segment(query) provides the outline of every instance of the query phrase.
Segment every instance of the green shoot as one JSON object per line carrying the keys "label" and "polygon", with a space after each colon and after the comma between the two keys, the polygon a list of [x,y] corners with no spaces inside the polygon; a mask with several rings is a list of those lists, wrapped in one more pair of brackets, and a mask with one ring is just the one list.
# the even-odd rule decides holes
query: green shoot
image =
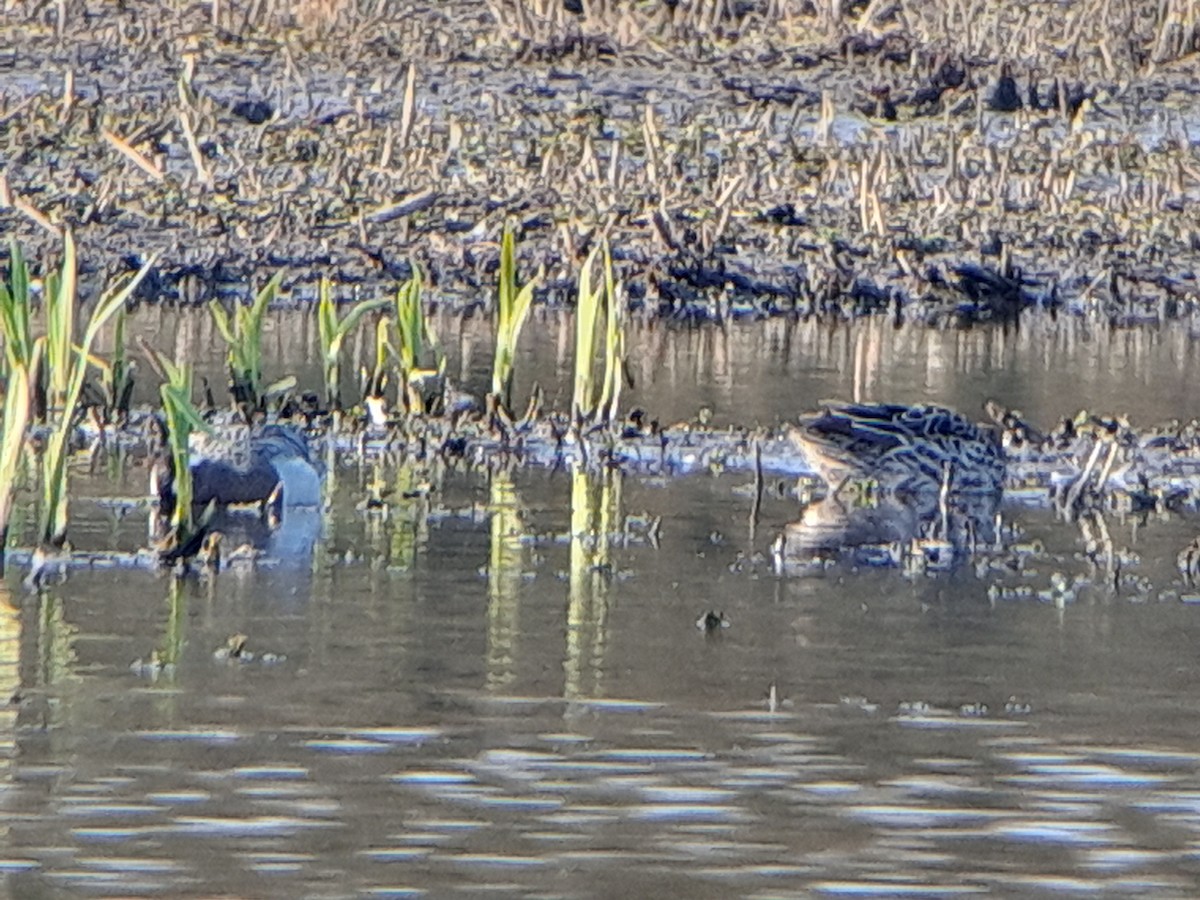
{"label": "green shoot", "polygon": [[374,362],[373,367],[363,387],[363,393],[365,397],[374,398],[382,397],[386,387],[389,358],[393,351],[390,339],[392,324],[389,318],[383,317],[378,320],[376,324],[374,344]]}
{"label": "green shoot", "polygon": [[345,338],[358,324],[364,316],[386,305],[387,300],[362,301],[354,305],[342,320],[338,318],[336,304],[332,296],[332,284],[326,276],[321,278],[317,311],[318,334],[320,342],[327,403],[331,409],[341,409],[340,382],[342,348]]}
{"label": "green shoot", "polygon": [[0,574],[3,573],[13,501],[25,448],[25,437],[32,414],[34,388],[45,340],[33,336],[30,313],[28,268],[19,245],[14,240],[10,244],[10,261],[7,283],[0,282],[0,336],[5,346],[0,372],[5,376],[3,416],[0,420]]}
{"label": "green shoot", "polygon": [[[68,505],[66,466],[69,440],[76,418],[76,409],[88,367],[92,347],[101,329],[126,303],[153,265],[156,257],[151,257],[124,286],[106,291],[93,310],[82,338],[75,344],[72,335],[66,335],[72,350],[67,359],[68,375],[58,420],[50,434],[43,452],[42,505],[40,512],[38,534],[41,541],[59,544],[65,539]],[[67,273],[67,263],[74,265],[74,245],[68,231],[63,276],[55,285],[60,295],[52,301],[60,308],[64,305],[75,306],[76,281],[73,272]],[[64,322],[74,319],[61,318],[57,326],[51,323],[50,328],[63,327]],[[69,290],[73,296],[63,296]]]}
{"label": "green shoot", "polygon": [[14,239],[10,241],[10,260],[8,284],[0,283],[0,335],[4,337],[5,361],[8,368],[20,364],[28,368],[34,356],[35,344],[31,322],[31,306],[29,298],[29,278],[28,267],[18,243]]}
{"label": "green shoot", "polygon": [[[3,574],[8,538],[9,522],[21,461],[25,447],[25,437],[31,414],[32,398],[31,374],[39,365],[43,343],[40,339],[34,342],[30,362],[9,363],[3,417],[0,423],[0,575]],[[5,332],[6,347],[9,343],[8,332]]]}
{"label": "green shoot", "polygon": [[230,377],[230,389],[239,408],[246,414],[262,407],[261,389],[262,383],[262,336],[265,313],[277,295],[283,278],[280,271],[261,289],[250,306],[237,305],[232,318],[216,300],[209,305],[216,327],[229,348],[227,358]]}
{"label": "green shoot", "polygon": [[170,460],[174,504],[168,512],[171,526],[175,529],[180,543],[184,543],[194,530],[192,476],[190,465],[190,436],[194,430],[208,431],[209,427],[191,401],[193,381],[191,366],[176,365],[161,354],[156,354],[158,365],[166,377],[166,382],[160,386],[160,395],[163,403]]}
{"label": "green shoot", "polygon": [[47,404],[49,409],[62,412],[65,408],[70,379],[75,329],[75,309],[77,301],[77,268],[75,244],[71,232],[65,232],[61,273],[49,273],[45,279],[46,347],[44,361],[48,370]]}
{"label": "green shoot", "polygon": [[580,272],[577,291],[575,330],[575,372],[572,402],[572,416],[577,422],[590,417],[595,409],[595,395],[593,377],[596,326],[601,312],[601,303],[604,293],[603,285],[593,291],[591,287],[591,272],[597,251],[593,249],[586,259]]}
{"label": "green shoot", "polygon": [[129,415],[134,385],[134,367],[128,358],[125,339],[126,324],[128,312],[124,306],[117,313],[114,319],[113,341],[114,345],[111,360],[94,354],[88,361],[103,373],[101,389],[104,397],[104,421],[109,424],[126,422]]}
{"label": "green shoot", "polygon": [[625,344],[624,311],[618,284],[614,276],[610,247],[606,239],[603,243],[606,309],[604,372],[600,401],[597,411],[598,417],[610,426],[617,417],[620,393],[625,371]]}
{"label": "green shoot", "polygon": [[[440,405],[441,395],[441,377],[444,373],[445,358],[426,316],[421,295],[422,274],[418,266],[413,262],[411,278],[399,287],[395,299],[395,351],[399,367],[401,400],[409,412],[423,413]],[[426,397],[422,388],[434,384],[434,396]],[[432,369],[422,367],[431,354],[435,365]]]}
{"label": "green shoot", "polygon": [[[580,273],[576,309],[575,376],[572,406],[572,413],[577,421],[600,421],[611,424],[616,414],[621,384],[624,350],[624,329],[618,293],[608,246],[606,241],[603,246],[604,268],[604,284],[594,290],[591,286],[591,274],[597,250],[593,250],[587,258]],[[593,373],[599,320],[602,315],[605,322],[604,367],[598,399]]]}
{"label": "green shoot", "polygon": [[512,389],[516,350],[520,334],[531,308],[536,277],[521,287],[517,286],[515,256],[515,239],[510,225],[506,223],[501,244],[496,323],[496,342],[493,366],[492,393],[505,410],[511,413]]}

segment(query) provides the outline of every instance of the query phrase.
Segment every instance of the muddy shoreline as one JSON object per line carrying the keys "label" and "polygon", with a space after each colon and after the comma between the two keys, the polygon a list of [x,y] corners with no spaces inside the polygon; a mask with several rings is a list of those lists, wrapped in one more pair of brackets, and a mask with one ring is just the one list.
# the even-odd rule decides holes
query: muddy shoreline
{"label": "muddy shoreline", "polygon": [[[971,35],[942,35],[914,26],[918,6],[877,21],[851,15],[799,35],[804,15],[719,17],[705,23],[569,12],[551,4],[394,4],[373,17],[352,4],[300,6],[316,19],[236,3],[217,24],[207,7],[108,5],[73,10],[61,24],[43,8],[18,2],[6,15],[10,47],[0,54],[0,225],[42,258],[57,252],[60,229],[70,226],[79,240],[86,275],[100,280],[159,251],[159,268],[140,293],[144,300],[190,303],[234,293],[282,268],[293,300],[305,301],[322,273],[332,276],[347,295],[390,291],[416,261],[428,275],[433,300],[467,306],[490,302],[500,232],[507,217],[520,227],[522,266],[545,271],[541,300],[570,302],[580,261],[601,234],[609,235],[632,306],[682,318],[782,313],[848,315],[876,312],[941,323],[1010,318],[1031,305],[1137,322],[1186,315],[1200,300],[1200,231],[1190,210],[1200,198],[1200,124],[1191,38],[1165,44],[1166,24],[1136,22],[1127,45],[1054,55],[1049,37],[1019,60]],[[515,14],[502,28],[494,9]]]}

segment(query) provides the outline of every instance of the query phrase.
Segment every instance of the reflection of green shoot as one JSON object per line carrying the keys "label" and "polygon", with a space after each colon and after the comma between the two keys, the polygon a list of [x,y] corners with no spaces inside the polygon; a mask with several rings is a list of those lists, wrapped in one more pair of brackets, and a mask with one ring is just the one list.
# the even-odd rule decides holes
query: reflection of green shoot
{"label": "reflection of green shoot", "polygon": [[[51,336],[58,329],[57,339],[64,340],[70,351],[63,361],[68,375],[61,382],[64,389],[58,421],[49,436],[43,454],[43,492],[39,523],[39,540],[60,544],[65,537],[67,522],[67,473],[66,468],[69,438],[75,424],[77,406],[89,363],[92,347],[101,329],[125,304],[155,262],[153,256],[123,287],[106,291],[93,310],[82,338],[76,344],[73,334],[61,332],[63,328],[73,327],[74,317],[59,312],[57,323],[50,321]],[[47,282],[47,290],[53,287],[59,296],[46,300],[50,308],[73,307],[77,303],[74,241],[68,231],[66,235],[62,276]]]}
{"label": "reflection of green shoot", "polygon": [[346,315],[339,320],[335,301],[332,296],[332,284],[326,276],[321,278],[317,311],[318,334],[320,342],[327,403],[332,410],[341,408],[340,382],[342,346],[346,337],[358,324],[365,315],[384,306],[386,300],[362,301],[354,305]]}
{"label": "reflection of green shoot", "polygon": [[5,378],[4,408],[0,431],[0,574],[4,568],[4,557],[7,544],[10,514],[25,441],[25,436],[32,410],[33,382],[40,363],[44,339],[33,337],[30,318],[28,287],[28,270],[19,246],[14,240],[10,245],[10,263],[7,284],[0,282],[0,335],[4,343],[4,354],[0,369]]}
{"label": "reflection of green shoot", "polygon": [[[398,288],[395,300],[396,340],[395,352],[398,360],[401,401],[411,413],[422,413],[439,405],[440,391],[436,397],[426,398],[420,387],[433,376],[440,376],[444,373],[445,359],[426,316],[421,296],[422,273],[417,265],[412,263],[412,277]],[[433,369],[423,368],[426,358],[432,354]]]}
{"label": "reflection of green shoot", "polygon": [[506,410],[511,412],[512,386],[516,349],[520,334],[531,307],[537,277],[518,288],[516,277],[515,250],[515,239],[510,226],[506,223],[501,243],[496,322],[496,342],[493,368],[492,393]]}
{"label": "reflection of green shoot", "polygon": [[518,627],[524,557],[524,537],[526,530],[519,497],[510,475],[502,470],[492,473],[489,487],[490,535],[490,549],[488,566],[487,653],[486,663],[488,683],[495,686],[508,682],[512,677],[515,637],[521,633]]}
{"label": "reflection of green shoot", "polygon": [[232,318],[216,300],[209,305],[217,328],[228,347],[228,363],[230,375],[230,388],[235,401],[244,413],[261,408],[262,362],[262,336],[265,313],[277,294],[282,280],[282,272],[277,274],[260,290],[251,306],[237,305]]}
{"label": "reflection of green shoot", "polygon": [[[578,420],[585,419],[610,423],[615,417],[620,391],[624,350],[624,335],[621,309],[608,246],[606,241],[603,246],[604,284],[592,291],[591,274],[597,251],[592,250],[580,271],[576,311],[575,374],[572,408],[572,415]],[[600,395],[597,399],[593,373],[598,325],[602,315],[605,321],[604,366]]]}
{"label": "reflection of green shoot", "polygon": [[606,469],[597,477],[582,466],[575,466],[571,475],[571,511],[567,629],[568,637],[563,665],[565,678],[564,693],[571,698],[589,694],[589,684],[604,667],[605,629],[611,583],[612,561],[610,554],[614,528],[621,519],[621,476],[619,470]]}
{"label": "reflection of green shoot", "polygon": [[158,661],[163,664],[163,672],[169,682],[174,680],[175,667],[181,662],[185,643],[186,627],[188,622],[187,609],[187,597],[183,589],[183,581],[177,577],[169,580],[167,601],[168,613],[161,650],[158,654]]}

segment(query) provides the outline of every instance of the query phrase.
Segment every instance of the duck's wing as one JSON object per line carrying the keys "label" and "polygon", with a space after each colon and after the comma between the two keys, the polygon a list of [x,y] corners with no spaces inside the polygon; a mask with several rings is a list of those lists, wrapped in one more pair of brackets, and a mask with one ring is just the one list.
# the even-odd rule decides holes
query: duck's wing
{"label": "duck's wing", "polygon": [[240,467],[223,460],[202,460],[192,465],[193,501],[197,506],[215,502],[220,505],[258,503],[266,500],[279,482],[279,476],[275,469],[264,460],[256,460],[250,467]]}
{"label": "duck's wing", "polygon": [[797,438],[803,443],[810,443],[826,450],[837,450],[841,456],[856,458],[867,464],[885,454],[911,442],[913,429],[904,420],[911,407],[894,404],[869,405],[855,404],[829,404],[820,412],[801,418]]}

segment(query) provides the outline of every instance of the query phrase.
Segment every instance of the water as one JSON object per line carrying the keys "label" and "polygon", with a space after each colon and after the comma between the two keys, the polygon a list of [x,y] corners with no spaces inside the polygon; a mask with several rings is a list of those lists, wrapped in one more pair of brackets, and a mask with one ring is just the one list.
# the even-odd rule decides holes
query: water
{"label": "water", "polygon": [[[1198,531],[1191,514],[1105,517],[1118,566],[1084,553],[1097,523],[1065,524],[1050,511],[1007,503],[1001,513],[1016,548],[937,575],[844,566],[781,578],[765,555],[773,536],[798,513],[795,499],[771,484],[752,526],[749,475],[730,473],[657,481],[522,469],[506,474],[348,464],[338,468],[334,507],[319,523],[292,519],[288,556],[180,582],[147,571],[80,570],[39,597],[21,593],[14,576],[0,601],[0,761],[1,877],[10,896],[397,896],[686,897],[1195,895],[1200,874],[1200,675],[1195,664],[1200,598],[1175,572],[1175,555]],[[637,403],[669,422],[710,407],[715,421],[773,424],[823,396],[931,398],[971,409],[991,394],[1046,422],[1081,408],[1134,412],[1138,423],[1192,415],[1197,351],[1186,331],[1121,332],[1033,321],[1014,331],[939,332],[772,322],[694,331],[642,326],[632,334]],[[144,538],[144,512],[119,513],[99,500],[144,490],[144,470],[79,477],[73,537],[80,549],[134,549]],[[453,370],[468,387],[480,382],[489,356],[465,336],[451,342]],[[396,486],[387,519],[356,510],[370,479]],[[546,340],[529,357],[530,377],[553,384],[564,359]],[[301,346],[304,329],[280,329],[274,358],[289,371]],[[722,612],[730,625],[706,634],[695,623],[706,611]],[[225,648],[240,634],[247,653],[232,659]],[[433,485],[428,496],[403,497],[422,481]]]}

